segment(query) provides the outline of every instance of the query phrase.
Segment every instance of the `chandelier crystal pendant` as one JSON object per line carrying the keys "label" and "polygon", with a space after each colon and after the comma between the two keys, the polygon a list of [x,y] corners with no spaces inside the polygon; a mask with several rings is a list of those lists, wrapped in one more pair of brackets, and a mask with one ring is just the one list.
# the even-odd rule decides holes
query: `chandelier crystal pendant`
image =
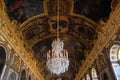
{"label": "chandelier crystal pendant", "polygon": [[48,70],[52,73],[59,75],[59,74],[63,73],[68,70],[69,62],[68,55],[68,51],[64,49],[64,45],[63,40],[62,42],[59,38],[59,0],[58,1],[58,7],[57,11],[58,9],[57,16],[57,39],[54,40],[52,44],[52,50],[49,50],[47,53],[47,61],[46,65]]}

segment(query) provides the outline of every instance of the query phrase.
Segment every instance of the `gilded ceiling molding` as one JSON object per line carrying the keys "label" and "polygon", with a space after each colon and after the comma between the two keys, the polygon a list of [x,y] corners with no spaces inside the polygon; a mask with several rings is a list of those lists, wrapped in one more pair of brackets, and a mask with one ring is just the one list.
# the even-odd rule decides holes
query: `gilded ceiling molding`
{"label": "gilded ceiling molding", "polygon": [[[26,25],[27,24],[31,22],[31,21],[36,19],[40,17],[44,17],[49,15],[48,12],[49,12],[48,9],[49,11],[48,6],[45,5],[49,5],[47,4],[51,1],[49,0],[44,0],[43,4],[44,8],[43,6],[44,10],[44,13],[43,14],[39,14],[34,16],[31,18],[30,18],[20,25],[20,29]],[[73,0],[67,0],[68,3],[69,1],[71,8],[68,8],[72,10],[69,10],[71,15],[73,12]],[[54,3],[54,0],[53,1]],[[57,0],[55,0],[55,1],[56,1]],[[50,8],[50,10],[51,10],[51,9]]]}
{"label": "gilded ceiling molding", "polygon": [[120,4],[120,0],[112,0],[111,6],[112,10],[115,10],[115,8],[118,4],[119,2]]}
{"label": "gilded ceiling molding", "polygon": [[101,33],[101,34],[98,38],[98,39],[95,44],[89,55],[86,59],[84,64],[79,71],[77,76],[76,76],[75,80],[79,80],[83,77],[85,73],[89,68],[94,61],[97,57],[102,51],[109,43],[109,42],[114,40],[116,37],[117,32],[120,30],[120,4],[118,5],[117,6],[113,13],[111,14],[109,19],[105,26],[104,25],[103,33]]}
{"label": "gilded ceiling molding", "polygon": [[0,0],[0,11],[4,10],[4,6],[5,8],[4,4],[4,0]]}
{"label": "gilded ceiling molding", "polygon": [[16,24],[11,24],[8,18],[5,13],[6,12],[2,12],[0,9],[0,34],[4,37],[6,42],[8,42],[8,43],[15,51],[19,57],[23,60],[24,64],[26,64],[26,68],[27,66],[31,71],[32,75],[33,73],[35,77],[39,80],[44,80],[44,79],[38,70],[38,67],[36,65],[36,61],[33,57],[31,52],[27,52],[24,48],[23,45],[23,41],[20,40],[17,35],[14,29],[14,28]]}
{"label": "gilded ceiling molding", "polygon": [[[52,18],[53,16],[57,16],[57,15],[52,15],[55,14],[53,10],[57,6],[55,5],[56,0],[44,0],[44,4],[43,4],[44,7],[43,8],[44,8],[44,13],[36,15],[28,19],[26,21],[19,25],[18,29],[21,29],[24,28],[28,24],[34,20],[36,20],[42,17],[45,17],[45,18],[48,17],[48,18]],[[95,26],[99,26],[94,21],[86,17],[79,14],[73,13],[73,7],[74,7],[74,4],[73,3],[74,3],[73,0],[66,0],[66,2],[68,2],[69,3],[69,11],[68,8],[66,9],[68,12],[64,14],[62,13],[63,15],[60,15],[60,19],[62,17],[74,16],[87,21],[93,25]],[[50,1],[52,1],[53,2],[51,6],[49,6],[50,5]],[[52,6],[53,9],[51,9],[49,7],[51,7]],[[63,2],[65,1],[63,0]],[[55,6],[53,6],[54,4]],[[49,13],[51,13],[50,15]],[[62,1],[62,0],[61,0]],[[48,5],[49,4],[49,5]],[[67,4],[68,5],[68,4]],[[47,6],[46,5],[47,5]],[[61,6],[61,5],[60,6]],[[63,5],[62,5],[63,6]],[[64,11],[64,10],[63,10]],[[52,13],[53,12],[53,13]],[[50,17],[49,17],[50,16]]]}
{"label": "gilded ceiling molding", "polygon": [[27,24],[39,17],[43,17],[47,15],[47,13],[42,13],[44,14],[39,14],[32,17],[27,20],[21,24],[20,25],[18,28],[19,29],[21,29]]}

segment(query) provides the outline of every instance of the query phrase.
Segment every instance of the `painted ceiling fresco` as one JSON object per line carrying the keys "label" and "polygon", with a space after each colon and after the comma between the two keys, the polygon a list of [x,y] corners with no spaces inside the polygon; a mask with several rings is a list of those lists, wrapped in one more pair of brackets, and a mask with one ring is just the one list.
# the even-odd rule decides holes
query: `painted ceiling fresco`
{"label": "painted ceiling fresco", "polygon": [[[18,21],[18,23],[20,23],[18,28],[17,29],[19,33],[20,31],[20,39],[24,41],[24,46],[27,51],[32,50],[33,50],[35,59],[37,60],[40,73],[42,74],[45,79],[46,80],[57,80],[55,79],[60,78],[63,80],[74,80],[74,79],[81,67],[84,63],[84,61],[93,47],[95,42],[96,41],[98,37],[98,33],[100,28],[97,23],[101,20],[106,21],[109,17],[109,15],[111,10],[110,3],[111,5],[111,0],[60,0],[59,7],[60,17],[58,21],[57,18],[57,4],[57,0],[5,0],[6,6],[6,12],[8,15],[11,21],[14,19]],[[56,38],[56,35],[57,23],[59,20],[59,31],[60,39],[64,41],[65,47],[68,50],[69,54],[70,65],[68,71],[58,76],[50,73],[47,69],[46,66],[46,55],[47,51],[51,49],[51,45],[52,41]],[[40,15],[40,14],[44,14],[45,15]]]}
{"label": "painted ceiling fresco", "polygon": [[[44,0],[5,0],[6,6],[7,6],[6,8],[6,12],[7,12],[9,17],[11,18],[9,19],[15,19],[19,22],[21,23],[23,22],[29,18],[30,18],[36,15],[44,13],[44,9],[43,4]],[[96,22],[100,20],[102,18],[104,20],[108,19],[110,11],[111,11],[111,9],[110,5],[112,0],[96,0],[98,1],[94,0],[90,0],[92,1],[86,0],[74,0],[74,10],[73,12],[87,17],[95,21]],[[60,12],[64,13],[64,15],[66,11],[67,13],[70,8],[65,5],[64,5],[65,6],[64,8],[61,6],[60,10],[61,10]],[[55,9],[54,9],[50,6],[50,10],[54,10],[56,13]],[[65,12],[61,12],[65,10],[62,9],[67,9]],[[52,4],[52,0],[51,1],[51,4],[50,5],[54,4],[53,2]],[[65,3],[67,2],[63,3],[63,4],[67,4]]]}
{"label": "painted ceiling fresco", "polygon": [[74,6],[74,11],[75,13],[83,15],[95,21],[96,22],[100,20],[101,18],[105,21],[107,18],[108,20],[109,14],[111,11],[111,6],[110,8],[111,2],[113,0],[73,0],[75,1]]}
{"label": "painted ceiling fresco", "polygon": [[23,22],[29,18],[36,15],[41,14],[44,12],[43,5],[43,1],[45,0],[5,0],[6,5],[7,7],[6,8],[6,12],[7,12],[9,17],[11,18],[9,19],[15,19],[19,21],[17,22],[21,22],[19,23]]}

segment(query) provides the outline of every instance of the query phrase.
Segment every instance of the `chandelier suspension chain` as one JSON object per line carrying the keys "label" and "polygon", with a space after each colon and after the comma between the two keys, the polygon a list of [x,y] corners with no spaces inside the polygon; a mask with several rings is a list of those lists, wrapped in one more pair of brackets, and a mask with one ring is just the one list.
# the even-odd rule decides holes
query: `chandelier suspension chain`
{"label": "chandelier suspension chain", "polygon": [[57,2],[57,39],[59,39],[59,0]]}

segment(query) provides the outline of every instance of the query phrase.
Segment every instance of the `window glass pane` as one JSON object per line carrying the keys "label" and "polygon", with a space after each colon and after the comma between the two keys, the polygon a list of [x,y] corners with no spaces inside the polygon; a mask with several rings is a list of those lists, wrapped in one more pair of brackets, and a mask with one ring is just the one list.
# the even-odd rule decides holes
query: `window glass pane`
{"label": "window glass pane", "polygon": [[115,72],[117,79],[120,80],[120,65],[118,64],[112,64],[113,66],[113,68]]}
{"label": "window glass pane", "polygon": [[104,73],[103,78],[103,80],[109,80],[108,77],[107,73]]}
{"label": "window glass pane", "polygon": [[28,80],[31,80],[31,76],[30,75]]}
{"label": "window glass pane", "polygon": [[26,80],[26,71],[24,69],[21,74],[21,80]]}
{"label": "window glass pane", "polygon": [[9,76],[8,80],[16,80],[16,74],[12,72]]}
{"label": "window glass pane", "polygon": [[1,45],[0,47],[0,76],[1,76],[5,63],[6,58],[6,54],[5,50]]}
{"label": "window glass pane", "polygon": [[2,72],[4,64],[0,63],[0,74],[1,76]]}
{"label": "window glass pane", "polygon": [[1,45],[0,48],[0,59],[4,61],[6,57],[6,53],[5,50]]}

